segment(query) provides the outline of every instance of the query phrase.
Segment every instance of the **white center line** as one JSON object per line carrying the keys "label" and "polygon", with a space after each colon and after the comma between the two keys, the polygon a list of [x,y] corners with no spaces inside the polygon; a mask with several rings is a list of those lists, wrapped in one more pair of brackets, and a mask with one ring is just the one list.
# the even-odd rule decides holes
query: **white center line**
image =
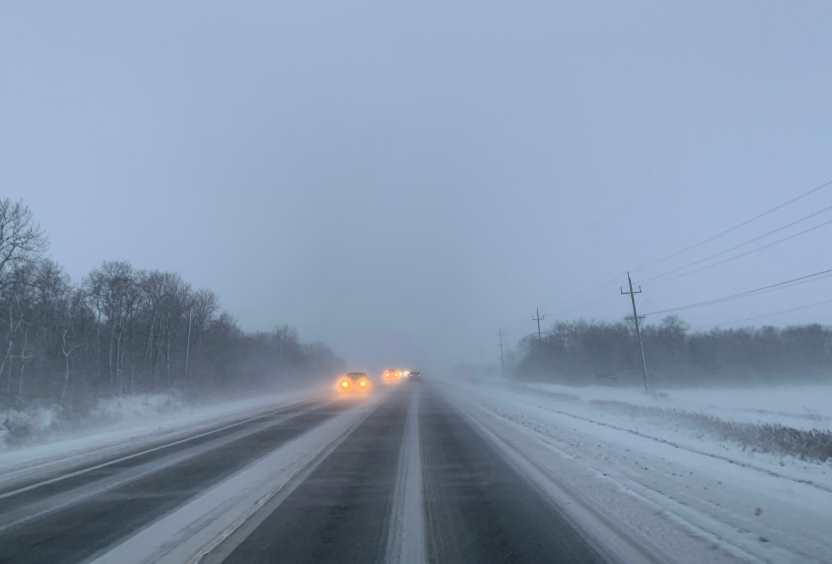
{"label": "white center line", "polygon": [[418,414],[420,398],[420,391],[417,387],[411,394],[408,410],[408,415],[399,457],[397,480],[392,507],[385,562],[389,564],[420,564],[426,562],[425,538],[425,524],[423,494],[421,453]]}

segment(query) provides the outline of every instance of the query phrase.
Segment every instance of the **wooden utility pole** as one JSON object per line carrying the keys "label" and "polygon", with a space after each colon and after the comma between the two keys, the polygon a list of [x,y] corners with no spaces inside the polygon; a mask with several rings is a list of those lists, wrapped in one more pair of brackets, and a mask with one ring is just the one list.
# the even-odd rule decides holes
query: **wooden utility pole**
{"label": "wooden utility pole", "polygon": [[503,336],[502,329],[499,329],[498,332],[499,343],[500,353],[500,373],[501,377],[504,377],[504,357]]}
{"label": "wooden utility pole", "polygon": [[625,292],[622,287],[620,290],[621,295],[629,295],[631,299],[635,329],[640,351],[644,391],[649,393],[648,382],[648,378],[646,358],[642,336],[640,328],[640,321],[635,300],[635,295],[642,293],[641,286],[636,292],[633,288],[633,286],[629,271],[627,273],[628,286],[629,290]]}
{"label": "wooden utility pole", "polygon": [[191,307],[188,312],[188,317],[187,340],[186,344],[185,367],[185,381],[189,382],[190,362],[191,336],[192,329],[193,311],[193,307]]}
{"label": "wooden utility pole", "polygon": [[537,325],[538,341],[542,343],[541,322],[545,319],[545,315],[541,315],[540,310],[539,312],[539,305],[536,309],[536,316],[531,319],[536,321]]}

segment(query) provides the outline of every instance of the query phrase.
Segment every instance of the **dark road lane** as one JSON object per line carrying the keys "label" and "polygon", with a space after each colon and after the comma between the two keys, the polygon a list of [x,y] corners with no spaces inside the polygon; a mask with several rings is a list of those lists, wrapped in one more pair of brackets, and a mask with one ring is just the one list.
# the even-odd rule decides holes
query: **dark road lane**
{"label": "dark road lane", "polygon": [[[255,432],[213,448],[173,465],[149,471],[128,482],[39,517],[0,529],[0,563],[72,563],[84,560],[178,506],[252,461],[337,414],[350,404],[329,403],[306,409]],[[107,469],[103,473],[126,468]],[[141,459],[135,463],[148,463]]]}
{"label": "dark road lane", "polygon": [[597,563],[603,561],[567,520],[500,456],[487,441],[480,436],[460,414],[434,393],[424,393],[419,416],[429,561],[443,564],[474,563],[557,563],[568,564]]}
{"label": "dark road lane", "polygon": [[384,404],[347,437],[283,503],[237,546],[222,556],[227,563],[282,562],[297,564],[357,563],[370,564],[383,561],[400,447],[407,413],[408,399],[406,391],[401,390],[388,397]]}

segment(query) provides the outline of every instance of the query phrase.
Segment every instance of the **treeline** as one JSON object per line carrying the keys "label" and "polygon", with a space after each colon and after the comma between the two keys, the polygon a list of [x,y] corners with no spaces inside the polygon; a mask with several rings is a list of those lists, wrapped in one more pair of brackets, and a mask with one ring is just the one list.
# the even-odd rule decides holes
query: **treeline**
{"label": "treeline", "polygon": [[58,401],[70,408],[104,395],[175,390],[205,394],[252,387],[293,384],[338,370],[341,361],[324,345],[301,343],[296,332],[285,326],[268,333],[245,333],[221,307],[213,291],[194,288],[175,273],[137,269],[126,262],[105,262],[76,285],[58,264],[46,257],[47,239],[24,204],[0,198],[0,407],[36,400]]}
{"label": "treeline", "polygon": [[[759,328],[715,329],[704,332],[692,332],[681,319],[671,316],[658,323],[642,327],[650,381],[657,386],[733,384],[773,384],[832,380],[832,329],[816,324],[783,328],[768,326]],[[637,384],[641,382],[641,359],[631,322],[607,323],[578,321],[559,323],[539,340],[536,335],[528,337],[521,342],[513,372],[516,378],[574,384],[605,383]]]}

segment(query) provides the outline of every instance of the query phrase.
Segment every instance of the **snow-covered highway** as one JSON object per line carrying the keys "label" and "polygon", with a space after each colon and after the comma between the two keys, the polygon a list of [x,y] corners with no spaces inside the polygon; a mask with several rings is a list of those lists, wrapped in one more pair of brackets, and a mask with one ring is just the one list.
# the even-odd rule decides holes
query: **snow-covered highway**
{"label": "snow-covered highway", "polygon": [[830,495],[821,474],[816,483],[795,482],[787,467],[777,474],[723,455],[719,458],[631,433],[565,399],[552,399],[531,390],[432,382],[409,382],[357,402],[317,398],[295,401],[207,428],[203,423],[190,433],[150,447],[136,442],[132,451],[74,466],[56,466],[51,477],[37,471],[27,480],[19,470],[0,475],[0,562],[87,562],[127,564],[133,562],[361,562],[820,562],[829,561]]}

